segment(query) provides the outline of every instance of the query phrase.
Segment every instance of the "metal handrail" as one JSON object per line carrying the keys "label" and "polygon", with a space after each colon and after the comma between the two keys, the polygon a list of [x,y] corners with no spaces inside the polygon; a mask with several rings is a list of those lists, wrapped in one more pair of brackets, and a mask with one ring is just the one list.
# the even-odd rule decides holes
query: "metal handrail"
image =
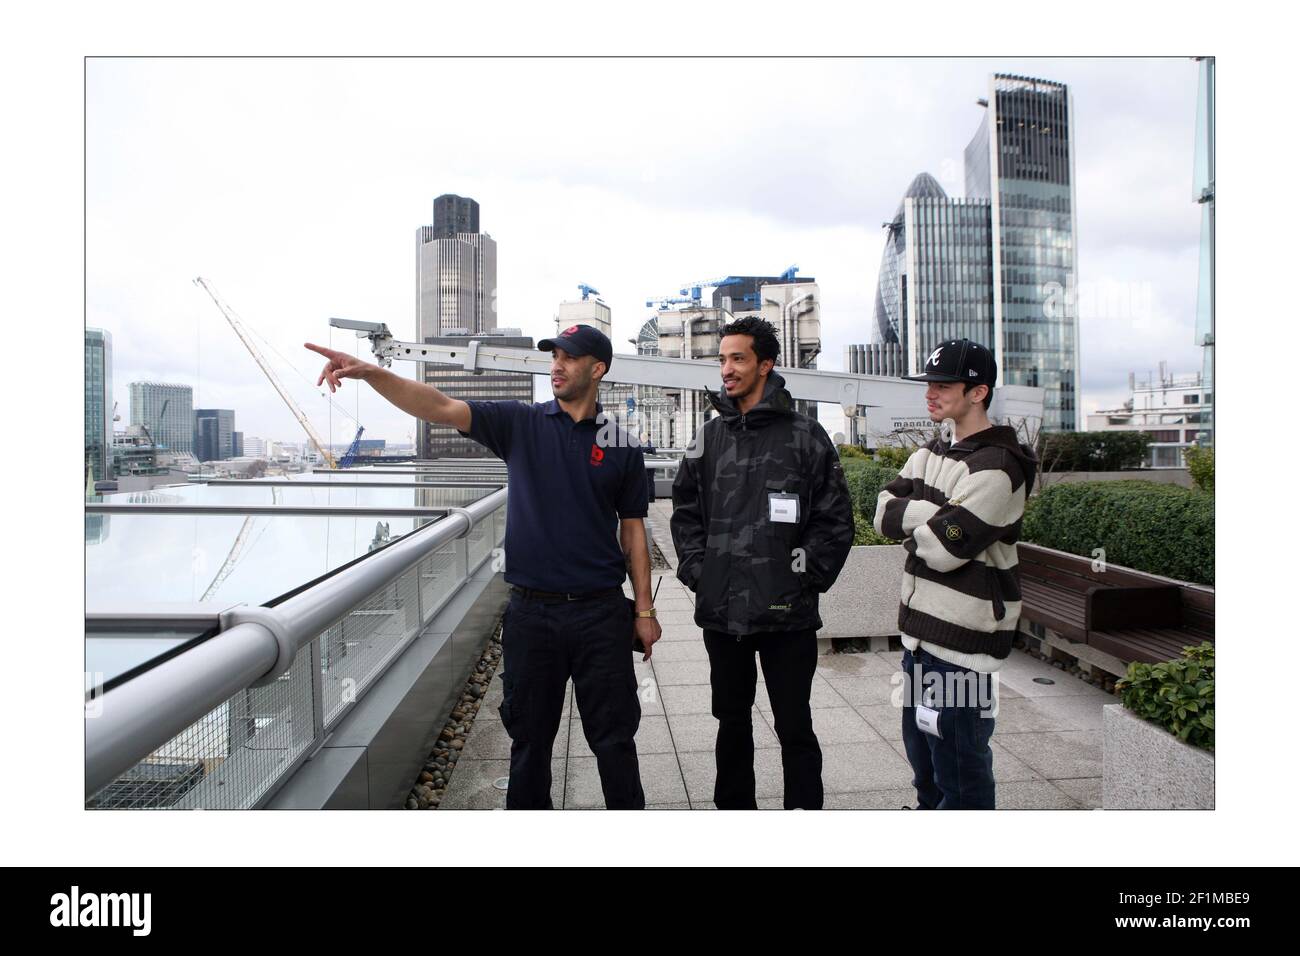
{"label": "metal handrail", "polygon": [[86,502],[85,507],[86,514],[127,515],[131,514],[172,515],[196,515],[224,517],[274,516],[320,517],[441,517],[447,513],[448,507],[366,506],[332,505],[304,506],[241,504],[161,503],[102,503]]}
{"label": "metal handrail", "polygon": [[85,721],[86,759],[85,791],[88,798],[233,695],[269,679],[279,663],[286,670],[285,644],[300,650],[381,587],[401,576],[437,549],[469,532],[505,504],[507,489],[500,489],[405,537],[272,608],[257,608],[256,613],[264,622],[238,624],[109,691],[92,702],[99,712]]}
{"label": "metal handrail", "polygon": [[236,479],[209,479],[203,483],[209,486],[256,488],[266,486],[329,488],[423,488],[428,489],[449,488],[453,489],[470,488],[500,488],[504,483],[504,475],[502,480],[439,480],[426,482],[346,481],[274,479],[269,480],[259,479],[250,480]]}

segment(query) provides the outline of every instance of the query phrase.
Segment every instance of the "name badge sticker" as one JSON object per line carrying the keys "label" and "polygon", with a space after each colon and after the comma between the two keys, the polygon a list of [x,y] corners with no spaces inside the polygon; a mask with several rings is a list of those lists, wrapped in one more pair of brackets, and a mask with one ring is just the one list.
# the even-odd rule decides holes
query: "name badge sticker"
{"label": "name badge sticker", "polygon": [[939,711],[923,705],[918,705],[915,709],[915,718],[917,727],[923,732],[942,739],[942,735],[939,724]]}
{"label": "name badge sticker", "polygon": [[799,517],[799,495],[787,493],[769,493],[769,520],[775,523],[798,523]]}

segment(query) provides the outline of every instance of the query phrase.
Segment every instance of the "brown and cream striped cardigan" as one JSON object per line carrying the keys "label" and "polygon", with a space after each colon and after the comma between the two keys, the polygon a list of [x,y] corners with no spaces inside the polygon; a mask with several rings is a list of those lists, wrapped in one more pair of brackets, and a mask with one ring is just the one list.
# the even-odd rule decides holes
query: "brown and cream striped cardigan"
{"label": "brown and cream striped cardigan", "polygon": [[1009,655],[1020,615],[1021,601],[1016,547],[1026,500],[1038,465],[1030,449],[1019,444],[1015,430],[1008,426],[993,426],[948,446],[939,437],[911,455],[897,478],[880,491],[873,524],[880,534],[904,542],[906,553],[899,614],[900,633],[966,655],[980,654],[1003,660]]}

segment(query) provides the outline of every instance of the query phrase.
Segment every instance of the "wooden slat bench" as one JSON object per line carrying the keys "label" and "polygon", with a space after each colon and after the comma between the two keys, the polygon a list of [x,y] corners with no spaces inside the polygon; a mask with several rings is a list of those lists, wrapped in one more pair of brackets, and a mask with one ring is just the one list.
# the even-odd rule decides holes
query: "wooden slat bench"
{"label": "wooden slat bench", "polygon": [[1018,549],[1022,596],[1022,619],[1045,627],[1071,641],[1087,644],[1126,663],[1133,661],[1152,663],[1179,658],[1182,647],[1214,640],[1214,590],[1110,564],[1104,571],[1093,571],[1091,559],[1021,542]]}

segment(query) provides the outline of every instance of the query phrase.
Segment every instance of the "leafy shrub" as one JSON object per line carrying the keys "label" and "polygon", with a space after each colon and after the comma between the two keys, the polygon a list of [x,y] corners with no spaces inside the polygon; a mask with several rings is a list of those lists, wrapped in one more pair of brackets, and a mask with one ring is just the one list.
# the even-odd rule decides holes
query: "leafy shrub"
{"label": "leafy shrub", "polygon": [[1204,642],[1198,646],[1184,648],[1181,659],[1155,664],[1131,663],[1125,677],[1116,684],[1123,705],[1137,715],[1164,728],[1191,745],[1214,752],[1215,686],[1215,652],[1212,644]]}
{"label": "leafy shrub", "polygon": [[1185,459],[1195,487],[1202,491],[1214,494],[1214,452],[1212,448],[1204,447],[1192,447],[1185,450]]}

